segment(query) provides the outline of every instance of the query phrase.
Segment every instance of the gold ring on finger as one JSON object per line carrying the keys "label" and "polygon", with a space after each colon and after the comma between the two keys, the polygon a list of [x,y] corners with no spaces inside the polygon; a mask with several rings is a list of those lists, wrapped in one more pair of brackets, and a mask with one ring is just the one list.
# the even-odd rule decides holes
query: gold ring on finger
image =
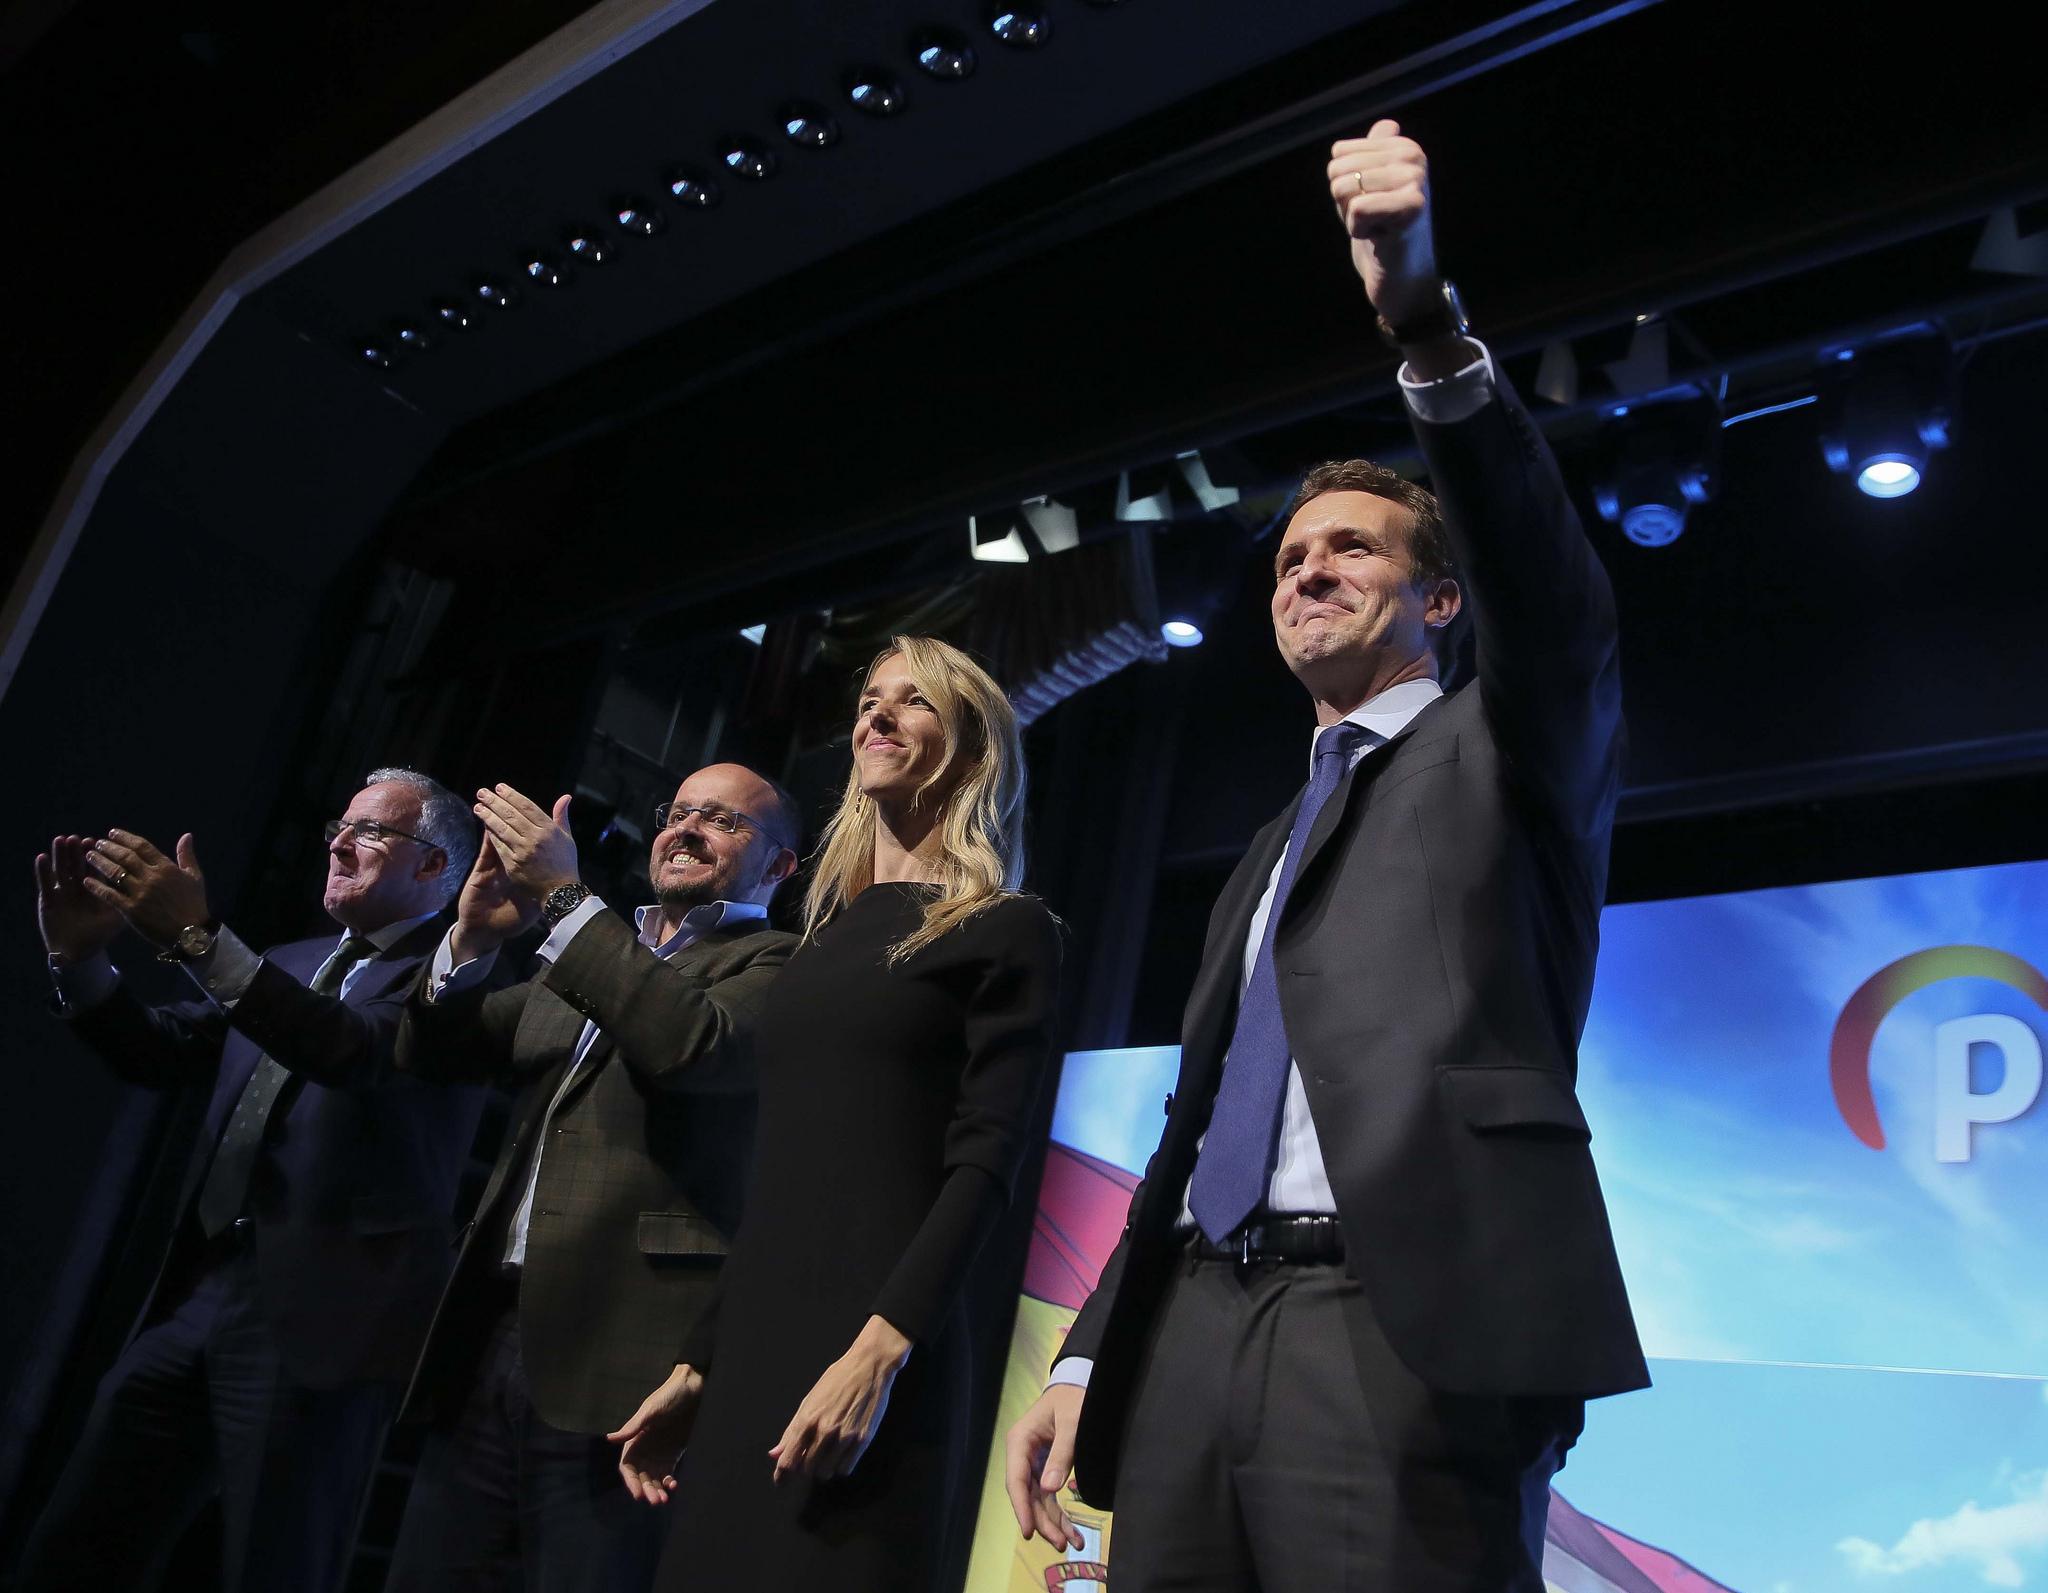
{"label": "gold ring on finger", "polygon": [[1362,171],[1354,171],[1353,175],[1357,193],[1362,197],[1366,192],[1366,187],[1364,183]]}
{"label": "gold ring on finger", "polygon": [[119,868],[113,881],[114,886],[118,890],[123,888],[127,872],[124,868]]}

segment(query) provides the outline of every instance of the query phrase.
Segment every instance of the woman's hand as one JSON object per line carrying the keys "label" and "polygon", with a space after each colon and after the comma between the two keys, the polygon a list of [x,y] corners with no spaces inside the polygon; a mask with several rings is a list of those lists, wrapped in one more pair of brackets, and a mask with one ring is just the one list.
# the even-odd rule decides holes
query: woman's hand
{"label": "woman's hand", "polygon": [[691,1366],[679,1363],[666,1381],[643,1401],[638,1410],[621,1428],[606,1435],[609,1441],[621,1445],[618,1466],[626,1490],[635,1498],[651,1505],[665,1504],[678,1483],[672,1469],[690,1436],[705,1379]]}
{"label": "woman's hand", "polygon": [[847,1353],[828,1367],[802,1402],[778,1443],[769,1451],[776,1484],[792,1474],[825,1479],[851,1474],[881,1426],[895,1377],[909,1357],[913,1342],[880,1316],[871,1316]]}

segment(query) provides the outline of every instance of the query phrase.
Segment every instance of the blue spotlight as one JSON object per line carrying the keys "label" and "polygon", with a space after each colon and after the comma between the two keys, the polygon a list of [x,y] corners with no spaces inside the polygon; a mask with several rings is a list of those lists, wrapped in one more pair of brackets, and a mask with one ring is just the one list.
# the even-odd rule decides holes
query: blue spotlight
{"label": "blue spotlight", "polygon": [[1924,460],[1917,460],[1899,452],[1888,452],[1866,459],[1859,467],[1856,478],[1858,488],[1871,497],[1885,499],[1900,497],[1913,492],[1921,482]]}
{"label": "blue spotlight", "polygon": [[914,36],[910,46],[913,58],[921,69],[929,75],[943,81],[959,81],[971,75],[977,66],[975,52],[965,39],[950,30],[939,28],[928,28]]}
{"label": "blue spotlight", "polygon": [[1709,392],[1695,388],[1685,394],[1616,410],[1603,428],[1593,489],[1595,508],[1602,519],[1619,527],[1630,542],[1648,548],[1665,547],[1676,541],[1684,531],[1691,508],[1709,502],[1717,491],[1722,419],[1718,402]]}
{"label": "blue spotlight", "polygon": [[1921,483],[1933,453],[1949,445],[1954,365],[1949,343],[1935,328],[1917,326],[1864,347],[1852,367],[1845,367],[1825,395],[1826,411],[1819,438],[1824,458],[1831,471],[1851,477],[1860,491],[1873,499],[1895,499],[1912,493]]}
{"label": "blue spotlight", "polygon": [[907,96],[899,81],[876,66],[860,67],[848,74],[845,83],[847,97],[858,108],[871,116],[890,117],[901,113],[907,105]]}
{"label": "blue spotlight", "polygon": [[1198,625],[1185,619],[1173,619],[1163,623],[1161,627],[1162,637],[1168,645],[1177,648],[1190,648],[1200,645],[1204,639],[1204,633]]}

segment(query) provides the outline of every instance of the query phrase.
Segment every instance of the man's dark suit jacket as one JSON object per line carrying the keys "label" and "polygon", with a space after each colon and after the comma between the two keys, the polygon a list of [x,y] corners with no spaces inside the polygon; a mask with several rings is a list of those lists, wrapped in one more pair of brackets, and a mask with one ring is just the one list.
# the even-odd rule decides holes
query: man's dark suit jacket
{"label": "man's dark suit jacket", "polygon": [[[407,1398],[408,1411],[431,1417],[451,1409],[479,1357],[492,1292],[477,1285],[497,1272],[538,1133],[547,1132],[518,1287],[521,1354],[535,1408],[554,1427],[598,1435],[619,1427],[672,1371],[683,1332],[708,1297],[737,1221],[753,1139],[756,1079],[752,1035],[763,998],[796,939],[757,920],[712,930],[664,963],[621,917],[609,910],[597,913],[534,981],[488,995],[473,990],[426,1002],[423,976],[407,1006],[397,1046],[397,1065],[427,1077],[513,1079],[523,1085],[502,1153],[487,1185]],[[601,1033],[553,1118],[546,1117],[588,1019]]]}
{"label": "man's dark suit jacket", "polygon": [[295,1073],[273,1110],[248,1193],[261,1304],[289,1374],[307,1387],[328,1388],[363,1380],[399,1382],[407,1375],[447,1274],[458,1179],[481,1112],[481,1090],[437,1091],[390,1070],[391,1050],[405,996],[448,923],[440,915],[406,935],[357,974],[344,997],[317,995],[308,987],[337,939],[308,939],[270,949],[231,1015],[205,1000],[150,1008],[122,986],[100,1004],[69,1014],[71,1028],[123,1078],[156,1088],[212,1081],[212,1095],[178,1206],[189,1214],[233,1107],[265,1052]]}
{"label": "man's dark suit jacket", "polygon": [[[1456,425],[1415,424],[1458,557],[1476,644],[1477,680],[1428,705],[1398,737],[1363,756],[1317,818],[1273,942],[1281,1006],[1356,1274],[1391,1347],[1426,1384],[1450,1394],[1591,1396],[1648,1383],[1575,1093],[1576,1051],[1590,997],[1623,742],[1611,588],[1569,502],[1546,444],[1503,381],[1494,400]],[[1292,826],[1294,805],[1261,830],[1217,901],[1184,1022],[1182,1064],[1160,1145],[1132,1202],[1125,1233],[1061,1351],[1094,1359],[1077,1442],[1077,1479],[1091,1503],[1110,1504],[1133,1392],[1165,1278],[1180,1249],[1173,1234],[1234,1025],[1247,927]]]}

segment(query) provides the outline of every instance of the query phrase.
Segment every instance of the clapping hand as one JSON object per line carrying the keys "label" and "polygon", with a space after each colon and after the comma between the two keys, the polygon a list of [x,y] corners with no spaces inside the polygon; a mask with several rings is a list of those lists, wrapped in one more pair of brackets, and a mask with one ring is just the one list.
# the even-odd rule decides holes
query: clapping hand
{"label": "clapping hand", "polygon": [[477,858],[458,898],[457,923],[451,932],[450,951],[457,966],[498,949],[503,943],[531,926],[540,912],[540,899],[514,885],[503,865],[490,834],[482,839]]}
{"label": "clapping hand", "polygon": [[175,845],[175,858],[167,857],[142,835],[116,828],[84,850],[83,888],[98,901],[117,910],[141,936],[161,947],[170,945],[184,928],[210,921],[206,887],[191,834],[184,834]]}
{"label": "clapping hand", "polygon": [[104,950],[122,928],[125,920],[119,907],[87,890],[89,874],[83,861],[90,843],[82,836],[66,835],[53,838],[49,853],[39,853],[35,860],[38,924],[47,952],[70,961],[84,960]]}
{"label": "clapping hand", "polygon": [[511,885],[540,902],[551,890],[579,881],[577,850],[567,824],[572,797],[558,797],[550,814],[514,788],[503,783],[478,791],[475,809]]}

